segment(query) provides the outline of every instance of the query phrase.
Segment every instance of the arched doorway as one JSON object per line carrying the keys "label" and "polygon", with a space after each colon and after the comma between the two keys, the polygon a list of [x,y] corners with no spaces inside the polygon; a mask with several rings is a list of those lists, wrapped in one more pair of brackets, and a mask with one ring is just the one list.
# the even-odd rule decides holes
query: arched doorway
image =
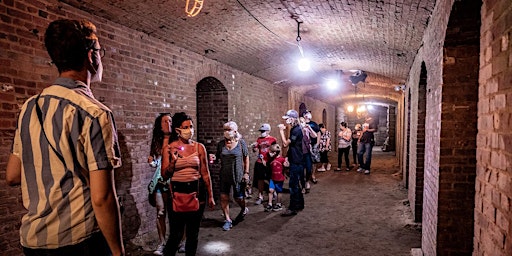
{"label": "arched doorway", "polygon": [[[203,143],[208,153],[213,155],[216,151],[216,145],[223,136],[223,132],[222,125],[228,121],[228,92],[224,85],[217,79],[213,77],[205,77],[197,83],[196,88],[197,118],[196,131],[197,137],[197,141]],[[210,164],[210,170],[213,183],[214,195],[219,195],[219,174],[220,168],[215,164]]]}

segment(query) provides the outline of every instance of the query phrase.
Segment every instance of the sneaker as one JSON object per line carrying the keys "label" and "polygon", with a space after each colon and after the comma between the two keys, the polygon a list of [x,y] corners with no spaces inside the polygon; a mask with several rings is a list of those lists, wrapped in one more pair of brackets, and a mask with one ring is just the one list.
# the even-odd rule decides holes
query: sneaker
{"label": "sneaker", "polygon": [[339,168],[337,168],[333,171],[341,171],[341,169]]}
{"label": "sneaker", "polygon": [[348,167],[347,166],[346,171],[350,171],[350,168]]}
{"label": "sneaker", "polygon": [[324,168],[320,168],[316,170],[319,172],[324,172],[327,170]]}
{"label": "sneaker", "polygon": [[165,244],[160,244],[157,249],[152,253],[155,255],[163,255],[164,247],[165,249]]}
{"label": "sneaker", "polygon": [[236,225],[244,220],[245,216],[248,214],[249,210],[248,206],[247,208],[246,206],[245,209],[238,214],[233,222],[233,225]]}
{"label": "sneaker", "polygon": [[273,208],[274,207],[270,204],[267,204],[267,205],[264,210],[266,212],[270,212]]}
{"label": "sneaker", "polygon": [[287,217],[297,215],[297,211],[292,210],[288,209],[283,213],[280,215],[283,217]]}
{"label": "sneaker", "polygon": [[272,209],[272,211],[278,211],[282,210],[282,206],[279,202],[278,204],[274,205]]}
{"label": "sneaker", "polygon": [[224,231],[229,231],[232,227],[232,223],[233,222],[229,221],[226,220],[222,228]]}
{"label": "sneaker", "polygon": [[181,241],[179,246],[178,253],[185,253],[186,251],[186,243],[185,241]]}
{"label": "sneaker", "polygon": [[365,170],[363,168],[359,168],[358,167],[357,172],[363,172]]}
{"label": "sneaker", "polygon": [[331,168],[331,164],[329,163],[328,163],[326,169],[328,172]]}
{"label": "sneaker", "polygon": [[255,201],[255,205],[260,205],[262,203],[263,199],[264,198],[259,198]]}
{"label": "sneaker", "polygon": [[364,174],[368,175],[369,173],[370,175],[370,170],[364,170]]}

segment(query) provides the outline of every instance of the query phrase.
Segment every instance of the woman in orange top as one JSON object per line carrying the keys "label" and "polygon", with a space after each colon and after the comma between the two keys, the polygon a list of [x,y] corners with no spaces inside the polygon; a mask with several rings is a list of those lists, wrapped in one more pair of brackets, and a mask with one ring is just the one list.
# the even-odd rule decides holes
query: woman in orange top
{"label": "woman in orange top", "polygon": [[[204,145],[192,140],[194,129],[191,117],[182,112],[175,114],[172,118],[172,126],[171,131],[170,144],[163,149],[162,158],[162,177],[171,179],[171,194],[175,192],[187,193],[198,192],[198,197],[200,204],[198,211],[184,212],[174,212],[171,202],[169,205],[168,214],[170,229],[170,234],[164,251],[164,255],[175,255],[186,227],[186,234],[187,238],[185,247],[187,255],[195,255],[197,250],[199,229],[206,201],[211,210],[215,205],[213,197],[211,179],[207,161],[207,153]],[[164,146],[168,143],[164,139]]]}

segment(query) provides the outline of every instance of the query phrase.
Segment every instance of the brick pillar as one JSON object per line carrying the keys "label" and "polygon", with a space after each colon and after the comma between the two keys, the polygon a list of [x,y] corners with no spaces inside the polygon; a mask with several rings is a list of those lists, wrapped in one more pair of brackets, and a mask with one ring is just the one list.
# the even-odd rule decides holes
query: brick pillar
{"label": "brick pillar", "polygon": [[481,43],[480,74],[480,90],[478,112],[477,169],[475,205],[474,248],[473,255],[512,255],[512,210],[511,206],[512,198],[512,121],[511,116],[512,102],[511,98],[512,78],[512,46],[511,34],[512,24],[511,16],[512,0],[499,0],[495,1],[485,0],[482,9]]}
{"label": "brick pillar", "polygon": [[423,194],[424,190],[425,150],[425,131],[426,109],[426,101],[427,73],[426,68],[424,63],[422,63],[421,68],[420,78],[418,88],[418,94],[417,115],[416,138],[416,156],[415,177],[415,181],[414,202],[410,202],[413,206],[413,211],[414,221],[418,222],[422,222]]}
{"label": "brick pillar", "polygon": [[388,151],[395,151],[396,127],[397,124],[396,119],[396,107],[391,105],[388,108],[387,116],[387,120],[388,136],[389,137],[388,142]]}
{"label": "brick pillar", "polygon": [[437,255],[468,255],[472,253],[473,248],[475,193],[476,161],[477,112],[478,90],[478,83],[480,23],[480,1],[475,0],[471,1],[456,1],[453,6],[447,29],[444,47],[443,75],[439,165],[438,217],[437,236]]}

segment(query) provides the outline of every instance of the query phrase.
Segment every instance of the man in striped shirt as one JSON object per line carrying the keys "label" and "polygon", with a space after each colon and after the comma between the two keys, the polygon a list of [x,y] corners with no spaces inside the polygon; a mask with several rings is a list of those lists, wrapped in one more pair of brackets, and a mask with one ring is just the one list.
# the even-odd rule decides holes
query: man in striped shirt
{"label": "man in striped shirt", "polygon": [[117,134],[112,113],[108,108],[95,99],[90,89],[90,82],[101,81],[103,67],[101,60],[104,54],[96,34],[96,27],[88,21],[66,20],[58,20],[49,24],[45,34],[45,45],[52,60],[58,69],[59,76],[52,85],[46,88],[38,95],[32,97],[26,101],[21,109],[14,140],[12,151],[7,167],[6,180],[9,185],[21,185],[23,204],[28,211],[22,218],[20,230],[20,241],[25,255],[124,255],[119,207],[115,189],[113,169],[121,165]]}

